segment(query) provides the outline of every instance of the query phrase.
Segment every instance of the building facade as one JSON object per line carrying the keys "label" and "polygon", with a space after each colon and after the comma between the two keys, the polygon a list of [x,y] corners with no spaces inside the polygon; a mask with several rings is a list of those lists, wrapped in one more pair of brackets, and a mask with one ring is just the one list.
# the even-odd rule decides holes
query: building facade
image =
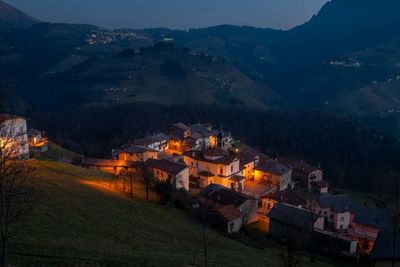
{"label": "building facade", "polygon": [[10,153],[14,156],[21,159],[29,159],[29,145],[26,119],[21,117],[7,114],[0,114],[0,146],[4,153]]}
{"label": "building facade", "polygon": [[205,187],[211,184],[218,184],[231,189],[239,191],[243,190],[245,177],[241,176],[240,161],[236,155],[230,155],[225,151],[215,148],[211,148],[204,151],[190,151],[183,154],[185,164],[190,167],[190,175],[199,179],[199,187]]}

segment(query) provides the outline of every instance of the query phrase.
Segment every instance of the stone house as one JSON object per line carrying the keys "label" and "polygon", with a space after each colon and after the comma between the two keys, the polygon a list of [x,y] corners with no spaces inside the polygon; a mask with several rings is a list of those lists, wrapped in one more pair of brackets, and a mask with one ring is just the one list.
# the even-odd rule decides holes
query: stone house
{"label": "stone house", "polygon": [[174,183],[175,183],[176,189],[183,189],[189,192],[189,168],[184,164],[178,163],[163,159],[160,160],[148,158],[145,163],[148,168],[152,170],[155,177],[161,181],[165,181],[169,180]]}
{"label": "stone house", "polygon": [[186,165],[190,167],[190,175],[197,178],[200,187],[205,187],[211,184],[218,184],[234,190],[240,191],[244,189],[244,182],[245,178],[241,175],[240,162],[239,158],[235,155],[230,154],[222,149],[215,148],[211,148],[204,151],[188,151],[183,154],[183,158]]}
{"label": "stone house", "polygon": [[281,191],[287,190],[291,187],[292,179],[292,170],[287,166],[280,163],[273,161],[271,161],[256,167],[254,170],[254,180],[258,182],[263,183],[271,184],[277,187]]}
{"label": "stone house", "polygon": [[135,145],[131,146],[130,146],[122,148],[118,151],[118,159],[133,162],[144,162],[148,159],[158,159],[158,157],[159,151],[148,147],[144,147]]}
{"label": "stone house", "polygon": [[292,169],[292,180],[299,183],[301,187],[307,189],[310,193],[314,189],[313,185],[316,183],[323,181],[323,171],[319,168],[309,164],[303,161],[292,160],[288,159],[283,159],[285,160],[281,160],[282,163],[288,166]]}
{"label": "stone house", "polygon": [[[245,225],[257,221],[258,200],[255,199],[236,191],[231,190],[223,186],[215,184],[211,184],[202,190],[199,195],[200,200],[207,205],[211,210],[216,209],[227,206],[232,205],[240,212],[242,213],[242,218],[241,216],[242,224]],[[233,229],[237,229],[236,225]]]}
{"label": "stone house", "polygon": [[208,218],[211,224],[221,230],[230,234],[239,232],[243,225],[243,217],[244,217],[243,213],[238,210],[233,204],[229,205],[223,206],[213,209],[208,212]]}

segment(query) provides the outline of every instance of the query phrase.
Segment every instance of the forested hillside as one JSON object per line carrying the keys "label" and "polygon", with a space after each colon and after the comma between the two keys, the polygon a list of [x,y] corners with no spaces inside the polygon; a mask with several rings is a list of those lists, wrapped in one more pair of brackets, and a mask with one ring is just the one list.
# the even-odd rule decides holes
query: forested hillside
{"label": "forested hillside", "polygon": [[38,113],[32,115],[32,122],[39,127],[47,130],[51,138],[61,144],[75,151],[91,156],[110,156],[111,149],[116,148],[125,143],[152,133],[166,130],[170,124],[181,121],[185,123],[210,122],[217,128],[221,126],[227,131],[232,131],[233,135],[244,142],[259,149],[274,158],[291,157],[307,160],[316,165],[320,165],[326,172],[326,177],[333,185],[348,188],[355,190],[382,193],[392,188],[391,172],[397,171],[400,152],[399,147],[391,140],[376,132],[367,129],[354,119],[344,119],[333,114],[317,112],[283,112],[252,110],[244,108],[224,107],[216,105],[177,105],[169,106],[144,103],[138,103],[134,105],[123,105],[111,108],[102,108],[94,107],[58,113]]}

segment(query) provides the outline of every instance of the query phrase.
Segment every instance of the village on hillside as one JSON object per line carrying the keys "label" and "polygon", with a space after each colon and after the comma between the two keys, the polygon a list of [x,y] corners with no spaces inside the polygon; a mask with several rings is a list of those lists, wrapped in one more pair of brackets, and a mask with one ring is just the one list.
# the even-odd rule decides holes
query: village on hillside
{"label": "village on hillside", "polygon": [[[223,232],[234,235],[250,224],[259,223],[270,238],[279,242],[304,242],[307,238],[310,242],[306,249],[333,256],[342,256],[355,258],[369,257],[379,262],[387,262],[391,256],[389,239],[393,228],[392,215],[389,211],[376,209],[357,203],[348,195],[333,193],[324,177],[322,169],[300,160],[284,158],[280,159],[272,158],[242,143],[220,127],[216,128],[207,123],[189,124],[175,123],[163,132],[143,137],[111,151],[112,157],[107,159],[89,158],[69,159],[63,158],[59,160],[87,168],[91,168],[111,173],[116,180],[128,172],[134,172],[145,166],[155,179],[172,184],[175,190],[187,193],[183,205],[189,213],[200,220],[206,216],[208,223]],[[22,142],[16,156],[22,160],[29,159],[29,155],[46,151],[48,146],[48,141],[43,132],[28,129],[26,119],[21,117],[3,114],[1,124],[3,129],[9,127],[13,128],[9,132]]]}

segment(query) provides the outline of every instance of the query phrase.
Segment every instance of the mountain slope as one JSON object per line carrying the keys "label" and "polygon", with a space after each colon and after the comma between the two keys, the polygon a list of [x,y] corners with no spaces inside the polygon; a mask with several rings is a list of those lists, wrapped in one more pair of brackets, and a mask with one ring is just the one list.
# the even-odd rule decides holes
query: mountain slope
{"label": "mountain slope", "polygon": [[245,106],[255,108],[267,108],[276,107],[280,97],[262,83],[256,82],[219,58],[194,54],[184,49],[173,48],[159,49],[154,47],[145,49],[133,56],[126,57],[115,54],[103,57],[99,54],[92,56],[88,53],[74,53],[58,64],[39,79],[38,91],[35,92],[39,105],[45,99],[49,99],[48,103],[60,108],[65,104],[84,105],[91,104],[116,105],[139,102],[151,102],[163,104],[211,104],[239,106]]}
{"label": "mountain slope", "polygon": [[11,30],[17,28],[26,28],[38,22],[39,21],[31,17],[19,10],[11,6],[0,0],[0,30]]}
{"label": "mountain slope", "polygon": [[378,44],[386,41],[396,35],[400,34],[400,18],[397,11],[400,10],[400,2],[396,0],[332,0],[325,4],[316,16],[312,17],[310,21],[291,30],[284,32],[278,41],[274,50],[278,53],[282,60],[290,60],[290,56],[296,55],[301,57],[298,59],[304,63],[321,61],[338,54],[363,48]]}

